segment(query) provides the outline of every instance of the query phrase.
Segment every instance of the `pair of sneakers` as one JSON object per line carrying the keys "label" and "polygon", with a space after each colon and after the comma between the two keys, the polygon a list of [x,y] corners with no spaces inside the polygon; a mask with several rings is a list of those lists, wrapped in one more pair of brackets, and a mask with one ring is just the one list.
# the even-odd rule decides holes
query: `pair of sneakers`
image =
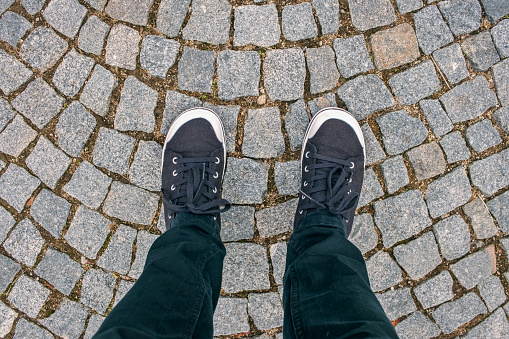
{"label": "pair of sneakers", "polygon": [[[338,108],[326,108],[315,114],[309,125],[303,141],[301,156],[301,169],[302,179],[298,205],[294,220],[295,230],[304,217],[314,211],[325,210],[343,219],[347,237],[351,231],[353,219],[363,183],[365,150],[364,141],[360,127],[355,118],[346,111]],[[220,229],[220,213],[230,209],[230,203],[220,197],[221,187],[226,166],[226,154],[224,130],[220,118],[211,110],[204,108],[195,108],[182,113],[172,124],[167,135],[162,156],[162,189],[165,219],[167,229],[171,228],[172,221],[178,213],[184,212],[213,215]]]}

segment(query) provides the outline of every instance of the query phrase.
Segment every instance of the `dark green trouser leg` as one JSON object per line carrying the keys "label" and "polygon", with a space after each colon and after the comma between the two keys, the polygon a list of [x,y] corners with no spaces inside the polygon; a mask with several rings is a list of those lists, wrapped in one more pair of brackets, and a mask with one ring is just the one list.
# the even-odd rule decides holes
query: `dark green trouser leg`
{"label": "dark green trouser leg", "polygon": [[143,273],[133,287],[107,317],[94,338],[204,338],[209,339],[213,337],[213,314],[217,304],[221,286],[223,262],[225,249],[216,230],[216,224],[211,216],[199,216],[183,212],[173,221],[172,228],[155,241],[149,252]]}
{"label": "dark green trouser leg", "polygon": [[284,311],[284,338],[357,338],[397,338],[397,334],[370,287],[365,262],[360,251],[346,238],[342,220],[326,212],[315,212],[307,216],[292,235],[288,247],[283,297]]}

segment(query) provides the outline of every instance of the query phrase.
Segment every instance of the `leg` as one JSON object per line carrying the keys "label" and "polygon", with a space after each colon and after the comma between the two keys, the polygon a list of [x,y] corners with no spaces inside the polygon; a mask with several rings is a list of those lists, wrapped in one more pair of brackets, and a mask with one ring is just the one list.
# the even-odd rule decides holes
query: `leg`
{"label": "leg", "polygon": [[294,230],[288,246],[283,298],[285,314],[284,323],[284,338],[397,338],[396,332],[371,289],[364,260],[361,253],[348,239],[363,182],[365,153],[362,132],[355,118],[342,109],[328,108],[319,112],[313,117],[305,136],[301,153],[302,181],[298,207],[295,215]]}
{"label": "leg", "polygon": [[212,216],[204,216],[185,213],[178,215],[173,222],[172,228],[155,241],[149,252],[143,273],[133,287],[108,316],[94,338],[211,338],[213,334],[212,318],[220,294],[223,259],[225,255],[225,249],[216,231],[216,223]]}
{"label": "leg", "polygon": [[230,205],[226,200],[220,198],[222,179],[225,167],[226,157],[223,127],[221,121],[212,111],[202,108],[195,108],[182,113],[169,128],[162,155],[162,192],[165,222],[168,231],[155,241],[148,254],[144,270],[138,281],[119,304],[113,309],[98,331],[96,338],[213,338],[213,314],[218,302],[222,278],[222,268],[225,250],[220,238],[220,213],[229,209]]}
{"label": "leg", "polygon": [[287,263],[284,281],[284,294],[283,301],[285,314],[284,325],[284,338],[397,338],[396,332],[370,287],[365,263],[361,253],[345,236],[345,230],[341,219],[327,212],[316,212],[310,214],[302,221],[297,230],[293,233],[288,246]]}

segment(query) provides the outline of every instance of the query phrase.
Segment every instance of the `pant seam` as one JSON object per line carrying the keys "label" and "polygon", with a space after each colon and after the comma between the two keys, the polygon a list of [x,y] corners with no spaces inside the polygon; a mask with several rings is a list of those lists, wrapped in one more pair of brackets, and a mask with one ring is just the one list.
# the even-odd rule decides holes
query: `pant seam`
{"label": "pant seam", "polygon": [[290,293],[291,303],[290,305],[293,322],[294,332],[297,338],[304,338],[300,313],[299,307],[300,307],[298,296],[299,294],[299,284],[297,276],[295,271],[292,266],[290,269],[291,289]]}

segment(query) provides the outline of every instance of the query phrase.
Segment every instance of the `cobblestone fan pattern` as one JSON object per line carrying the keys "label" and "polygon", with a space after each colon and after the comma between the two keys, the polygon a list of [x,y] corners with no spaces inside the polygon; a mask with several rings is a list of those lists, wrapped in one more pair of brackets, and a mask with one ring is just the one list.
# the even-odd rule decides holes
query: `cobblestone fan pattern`
{"label": "cobblestone fan pattern", "polygon": [[214,319],[216,338],[282,338],[283,310],[281,297],[287,243],[291,235],[300,179],[300,150],[307,123],[319,109],[332,106],[348,109],[360,123],[367,147],[365,183],[350,238],[366,258],[372,287],[401,338],[509,338],[509,330],[509,84],[509,0],[495,0],[1,0],[0,5],[0,338],[91,338],[104,319],[140,276],[152,242],[165,231],[160,190],[160,157],[165,136],[174,118],[186,109],[202,105],[219,113],[225,126],[228,160],[222,195],[234,205],[223,217],[222,238],[227,248],[221,294]]}

